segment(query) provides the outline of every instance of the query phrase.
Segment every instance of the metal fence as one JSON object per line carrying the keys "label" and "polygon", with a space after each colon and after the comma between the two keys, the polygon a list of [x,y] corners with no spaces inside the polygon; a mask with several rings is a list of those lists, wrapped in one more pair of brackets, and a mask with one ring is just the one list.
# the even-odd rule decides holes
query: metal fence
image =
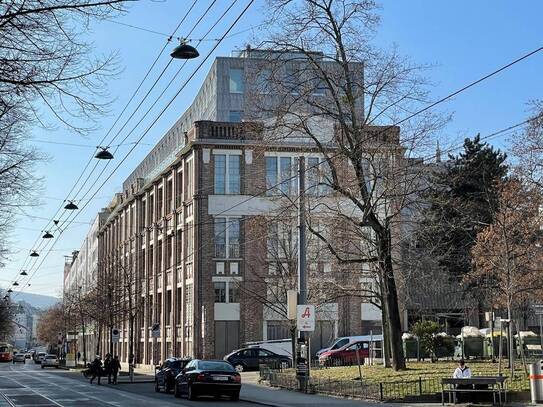
{"label": "metal fence", "polygon": [[[426,378],[420,377],[416,380],[374,383],[359,379],[347,380],[339,380],[331,377],[327,378],[310,377],[307,388],[307,392],[355,398],[385,401],[402,400],[406,398],[437,395],[441,393],[441,377]],[[261,379],[269,382],[270,386],[279,387],[293,390],[297,390],[299,385],[295,373],[291,370],[281,370],[271,369],[266,366],[261,366],[260,373]],[[529,390],[529,379],[517,377],[512,380],[507,380],[506,385],[509,391],[522,391]]]}

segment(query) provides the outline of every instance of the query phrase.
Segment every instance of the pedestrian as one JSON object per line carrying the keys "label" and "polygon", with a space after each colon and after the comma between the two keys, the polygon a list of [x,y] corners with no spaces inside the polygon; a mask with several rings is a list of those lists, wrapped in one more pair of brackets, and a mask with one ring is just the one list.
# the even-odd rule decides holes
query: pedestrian
{"label": "pedestrian", "polygon": [[119,360],[118,356],[114,356],[114,357],[110,364],[110,368],[113,376],[113,384],[117,384],[117,380],[118,374],[121,369],[120,361]]}
{"label": "pedestrian", "polygon": [[78,350],[77,355],[77,364],[79,364],[81,356],[81,354]]}
{"label": "pedestrian", "polygon": [[97,378],[97,384],[101,386],[101,381],[100,383],[102,372],[102,362],[100,356],[96,356],[95,360],[91,363],[90,367],[91,371],[91,375],[90,384],[92,384],[94,379]]}
{"label": "pedestrian", "polygon": [[106,354],[106,358],[104,362],[104,365],[105,375],[109,376],[108,377],[108,384],[111,384],[111,373],[112,375],[111,368],[112,357],[110,353]]}

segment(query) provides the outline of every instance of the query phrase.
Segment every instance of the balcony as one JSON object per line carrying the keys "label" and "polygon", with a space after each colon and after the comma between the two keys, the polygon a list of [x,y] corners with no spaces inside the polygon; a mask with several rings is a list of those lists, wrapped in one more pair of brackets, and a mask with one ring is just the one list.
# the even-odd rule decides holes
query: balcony
{"label": "balcony", "polygon": [[226,244],[219,243],[215,243],[215,257],[220,258],[226,258]]}
{"label": "balcony", "polygon": [[240,256],[240,247],[239,243],[230,243],[229,246],[229,258],[239,258]]}

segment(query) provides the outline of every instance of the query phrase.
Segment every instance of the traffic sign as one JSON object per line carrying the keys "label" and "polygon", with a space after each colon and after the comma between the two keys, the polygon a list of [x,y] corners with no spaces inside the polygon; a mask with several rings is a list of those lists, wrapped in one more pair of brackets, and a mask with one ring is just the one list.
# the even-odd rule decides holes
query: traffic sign
{"label": "traffic sign", "polygon": [[303,305],[297,305],[297,327],[298,331],[311,332],[315,330],[315,305],[310,305],[305,304]]}
{"label": "traffic sign", "polygon": [[160,337],[160,324],[156,323],[152,325],[151,336],[152,338],[156,338]]}
{"label": "traffic sign", "polygon": [[120,332],[118,328],[113,328],[111,331],[111,339],[113,343],[118,343],[120,340]]}

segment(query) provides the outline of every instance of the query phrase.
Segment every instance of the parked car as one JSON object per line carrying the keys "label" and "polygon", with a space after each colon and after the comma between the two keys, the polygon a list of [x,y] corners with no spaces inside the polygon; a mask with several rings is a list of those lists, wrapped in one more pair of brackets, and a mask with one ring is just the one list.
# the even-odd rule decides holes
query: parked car
{"label": "parked car", "polygon": [[329,350],[320,354],[319,357],[319,363],[322,365],[331,366],[352,365],[360,363],[364,365],[364,360],[369,357],[369,342],[365,341],[360,341],[352,343],[348,343],[338,349]]}
{"label": "parked car", "polygon": [[360,341],[364,341],[371,342],[369,341],[378,342],[382,341],[382,335],[365,335],[363,336],[351,336],[341,337],[334,339],[331,343],[329,347],[323,348],[316,352],[317,358],[324,352],[331,350],[335,350],[340,348],[348,344],[348,343],[352,343]]}
{"label": "parked car", "polygon": [[41,367],[42,369],[46,367],[54,367],[58,369],[59,367],[59,361],[56,355],[52,354],[47,354],[43,359],[41,363]]}
{"label": "parked car", "polygon": [[229,396],[233,400],[239,400],[239,395],[241,387],[241,376],[230,363],[220,360],[200,360],[196,359],[189,362],[175,378],[174,393],[175,397],[181,397],[181,395],[186,394],[189,400],[194,400],[198,397],[203,395],[219,397],[223,395]]}
{"label": "parked car", "polygon": [[155,366],[155,391],[159,392],[162,387],[165,392],[169,392],[174,389],[175,385],[175,378],[181,371],[190,361],[190,359],[170,358],[163,362],[160,366]]}
{"label": "parked car", "polygon": [[47,354],[44,352],[39,352],[35,355],[34,359],[35,363],[40,364],[41,364],[43,360],[46,356]]}
{"label": "parked car", "polygon": [[18,363],[24,363],[26,362],[25,355],[24,353],[15,353],[13,356],[12,362],[13,364]]}
{"label": "parked car", "polygon": [[224,360],[230,363],[239,372],[247,370],[258,370],[260,364],[265,364],[272,365],[283,368],[287,368],[292,365],[292,361],[290,357],[284,355],[280,355],[263,348],[257,347],[251,347],[249,348],[239,349],[225,356]]}

